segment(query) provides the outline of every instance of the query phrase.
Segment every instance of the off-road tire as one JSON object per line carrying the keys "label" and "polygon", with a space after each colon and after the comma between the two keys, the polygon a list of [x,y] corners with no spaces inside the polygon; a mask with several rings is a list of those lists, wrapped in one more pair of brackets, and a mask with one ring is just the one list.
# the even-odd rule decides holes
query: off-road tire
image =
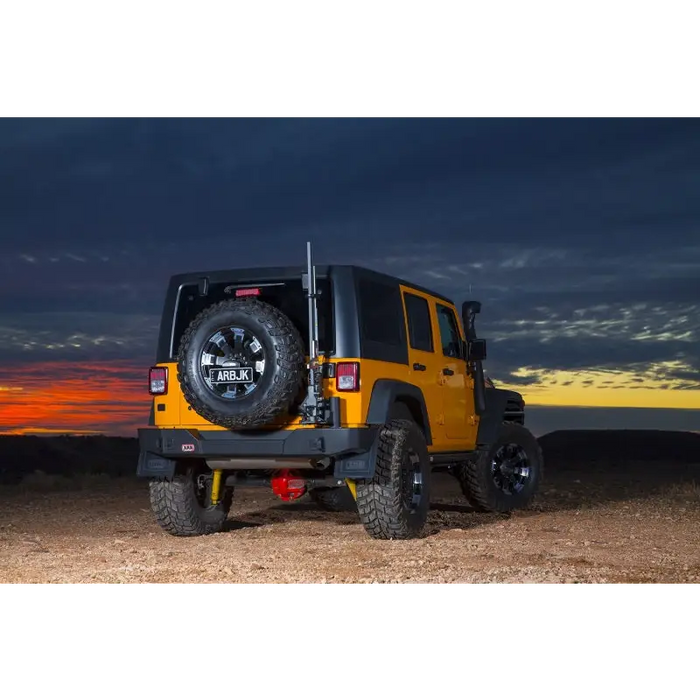
{"label": "off-road tire", "polygon": [[462,470],[466,466],[462,463],[455,463],[449,470],[449,474],[459,482],[462,493],[462,499],[466,502],[466,506],[477,512],[483,512],[481,508],[473,503],[468,492],[465,488],[463,483]]}
{"label": "off-road tire", "polygon": [[[288,412],[299,397],[305,374],[305,358],[304,343],[298,330],[289,318],[272,305],[253,299],[226,300],[212,305],[198,314],[182,336],[178,356],[178,378],[184,397],[195,412],[211,423],[232,429],[258,428],[269,424],[277,417]],[[201,352],[208,338],[220,328],[235,324],[250,330],[258,339],[264,348],[266,359],[265,369],[258,386],[250,395],[233,400],[221,398],[210,391],[199,366]]]}
{"label": "off-road tire", "polygon": [[[537,440],[532,433],[523,426],[515,423],[506,422],[501,425],[497,440],[472,461],[462,463],[455,468],[455,475],[459,481],[463,493],[472,507],[479,512],[495,512],[506,513],[527,507],[535,495],[543,476],[543,458],[541,449]],[[522,490],[516,493],[506,493],[495,484],[492,472],[492,460],[501,446],[512,444],[520,446],[528,457],[530,475]]]}
{"label": "off-road tire", "polygon": [[194,469],[190,468],[168,480],[152,480],[149,485],[151,507],[158,523],[169,534],[182,537],[189,536],[208,535],[221,531],[229,513],[233,496],[233,488],[222,489],[222,499],[217,506],[203,507],[198,500],[195,492]]}
{"label": "off-road tire", "polygon": [[310,489],[308,493],[309,497],[317,506],[323,510],[331,512],[351,512],[357,510],[357,505],[347,485],[336,487],[319,487]]}
{"label": "off-road tire", "polygon": [[[395,419],[384,425],[379,432],[374,478],[356,481],[357,508],[360,518],[368,534],[375,539],[407,539],[419,537],[425,525],[430,505],[430,462],[425,437],[415,422],[403,419]],[[419,470],[422,480],[422,485],[419,502],[413,507],[408,506],[403,494],[402,475],[410,464],[409,455],[418,458],[415,467]]]}

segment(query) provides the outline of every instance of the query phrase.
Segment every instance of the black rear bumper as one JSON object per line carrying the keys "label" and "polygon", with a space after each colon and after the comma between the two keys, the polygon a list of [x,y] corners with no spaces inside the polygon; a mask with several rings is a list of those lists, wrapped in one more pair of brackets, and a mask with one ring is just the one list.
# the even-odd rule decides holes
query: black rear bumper
{"label": "black rear bumper", "polygon": [[362,428],[321,428],[269,431],[247,431],[243,432],[148,428],[139,429],[140,454],[137,475],[144,477],[173,477],[177,462],[189,459],[209,459],[246,458],[251,460],[251,469],[255,469],[255,459],[296,458],[313,460],[331,456],[336,460],[335,475],[339,478],[351,477],[366,478],[373,474],[373,460],[371,454],[378,433],[379,427]]}

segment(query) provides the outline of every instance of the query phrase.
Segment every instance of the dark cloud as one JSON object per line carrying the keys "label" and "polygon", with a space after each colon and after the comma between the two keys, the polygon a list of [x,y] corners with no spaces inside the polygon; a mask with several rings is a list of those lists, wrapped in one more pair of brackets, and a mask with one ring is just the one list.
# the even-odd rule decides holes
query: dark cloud
{"label": "dark cloud", "polygon": [[154,342],[158,329],[159,317],[138,314],[78,311],[59,313],[52,312],[46,313],[3,314],[0,318],[0,363],[5,366],[30,362],[67,361],[103,362],[125,359],[150,362],[154,353]]}
{"label": "dark cloud", "polygon": [[499,376],[501,380],[509,384],[524,386],[534,385],[540,383],[542,380],[541,376],[537,374],[522,376],[510,373]]}
{"label": "dark cloud", "polygon": [[688,120],[216,120],[5,120],[0,123],[0,329],[0,357],[7,363],[17,355],[59,359],[150,357],[167,277],[182,270],[303,262],[303,241],[313,239],[318,260],[363,264],[421,282],[459,300],[472,296],[485,302],[478,328],[491,339],[489,369],[496,377],[525,386],[545,380],[545,371],[597,369],[653,375],[679,389],[697,389],[700,375],[700,121]]}

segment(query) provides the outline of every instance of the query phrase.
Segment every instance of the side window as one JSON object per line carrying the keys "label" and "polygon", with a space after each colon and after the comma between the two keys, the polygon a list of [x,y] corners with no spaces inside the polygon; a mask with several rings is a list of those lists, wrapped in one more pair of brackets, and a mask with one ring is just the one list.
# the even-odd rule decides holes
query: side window
{"label": "side window", "polygon": [[410,347],[416,350],[430,352],[434,351],[430,313],[428,301],[424,298],[406,292],[404,296],[408,325],[409,339]]}
{"label": "side window", "polygon": [[375,343],[392,346],[405,347],[405,332],[403,328],[401,301],[398,285],[389,285],[370,279],[362,279],[359,284],[359,300],[361,311],[361,325],[363,340]]}
{"label": "side window", "polygon": [[455,315],[452,309],[438,304],[437,308],[443,355],[450,357],[459,358],[460,354],[461,338]]}

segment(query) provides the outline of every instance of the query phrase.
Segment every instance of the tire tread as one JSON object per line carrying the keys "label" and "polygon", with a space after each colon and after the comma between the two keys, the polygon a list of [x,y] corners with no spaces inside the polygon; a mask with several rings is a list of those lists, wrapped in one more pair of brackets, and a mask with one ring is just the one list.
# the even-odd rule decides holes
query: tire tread
{"label": "tire tread", "polygon": [[[298,396],[303,381],[304,347],[300,332],[288,317],[272,305],[255,300],[224,300],[208,307],[197,316],[182,335],[178,357],[178,379],[185,399],[196,413],[211,423],[231,429],[255,428],[267,425],[274,418],[288,411]],[[263,324],[267,332],[272,338],[276,348],[277,373],[274,383],[261,402],[240,415],[224,415],[208,406],[192,388],[186,364],[186,359],[194,336],[201,324],[216,314],[234,308]]]}
{"label": "tire tread", "polygon": [[[152,480],[149,485],[151,507],[158,523],[168,533],[177,536],[195,536],[212,534],[221,530],[228,514],[228,508],[225,502],[215,509],[202,509],[196,500],[191,479],[187,474],[177,474],[170,480]],[[205,512],[207,517],[202,517]]]}
{"label": "tire tread", "polygon": [[346,485],[336,487],[323,487],[313,488],[309,490],[308,494],[311,500],[321,509],[331,512],[351,512],[357,510],[357,506],[350,490]]}
{"label": "tire tread", "polygon": [[[485,513],[496,512],[509,512],[517,508],[522,508],[527,506],[534,493],[530,494],[527,500],[516,501],[512,507],[508,507],[507,502],[498,496],[494,496],[494,490],[491,482],[490,469],[490,463],[493,446],[483,451],[475,460],[462,463],[455,472],[464,495],[470,504],[476,511]],[[537,462],[538,473],[536,477],[539,484],[543,476],[543,456],[541,448],[538,442],[524,426],[509,422],[504,422],[497,443],[498,445],[504,438],[508,440],[515,439],[508,436],[508,433],[515,433],[516,437],[520,434],[520,440],[527,436],[529,442],[534,444],[535,458]]]}
{"label": "tire tread", "polygon": [[[403,459],[410,437],[420,440],[424,448],[425,444],[425,437],[413,421],[402,419],[393,419],[383,426],[379,434],[374,477],[370,480],[358,481],[356,489],[358,514],[367,532],[373,539],[407,539],[420,536],[427,514],[427,506],[424,515],[418,523],[412,522],[402,502],[401,485],[401,474],[403,466]],[[424,486],[426,497],[429,501],[429,466],[426,449],[420,457],[426,462],[424,472]]]}

